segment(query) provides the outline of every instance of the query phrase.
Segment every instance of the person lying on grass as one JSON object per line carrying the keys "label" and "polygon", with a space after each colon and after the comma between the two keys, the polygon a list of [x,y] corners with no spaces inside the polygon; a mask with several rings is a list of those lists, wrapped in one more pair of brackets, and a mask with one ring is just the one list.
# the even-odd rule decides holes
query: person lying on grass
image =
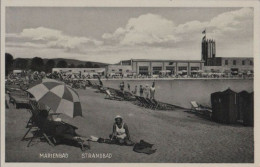
{"label": "person lying on grass", "polygon": [[133,145],[133,142],[131,140],[129,130],[127,124],[123,122],[123,118],[121,116],[117,115],[115,118],[115,123],[113,125],[113,132],[110,136],[110,140],[114,141],[118,144],[123,145]]}

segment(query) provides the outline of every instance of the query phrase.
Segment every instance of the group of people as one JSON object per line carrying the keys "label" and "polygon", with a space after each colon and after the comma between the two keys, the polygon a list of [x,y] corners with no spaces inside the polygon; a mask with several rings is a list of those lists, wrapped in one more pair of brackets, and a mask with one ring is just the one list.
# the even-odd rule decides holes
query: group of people
{"label": "group of people", "polygon": [[[41,129],[49,135],[50,135],[54,136],[56,141],[69,142],[72,144],[71,141],[78,142],[84,142],[89,140],[88,138],[80,135],[76,133],[75,129],[76,131],[77,128],[72,125],[62,122],[60,118],[56,118],[54,119],[51,115],[50,116],[48,111],[44,109],[39,112],[39,114],[35,115],[34,120]],[[115,118],[115,123],[114,121],[113,127],[112,134],[109,135],[109,142],[106,143],[113,144],[126,145],[130,146],[134,144],[131,140],[129,130],[127,125],[124,121],[123,123],[123,119],[121,116],[117,115]]]}
{"label": "group of people", "polygon": [[[155,99],[155,82],[153,82],[151,87],[150,88],[148,84],[144,85],[146,86],[140,85],[139,88],[139,96],[152,99]],[[119,87],[122,92],[125,91],[125,85],[124,81],[120,83],[119,86]],[[132,92],[133,94],[137,95],[138,93],[138,87],[137,84]],[[130,93],[131,91],[131,87],[129,83],[127,83],[127,89]]]}

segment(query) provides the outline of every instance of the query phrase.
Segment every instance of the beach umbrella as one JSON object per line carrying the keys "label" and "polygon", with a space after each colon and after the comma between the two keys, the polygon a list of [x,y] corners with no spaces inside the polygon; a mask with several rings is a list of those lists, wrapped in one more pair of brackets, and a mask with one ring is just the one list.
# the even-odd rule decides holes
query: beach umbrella
{"label": "beach umbrella", "polygon": [[41,83],[31,87],[27,90],[30,93],[35,97],[36,101],[49,107],[55,112],[58,113],[62,113],[71,117],[80,116],[82,116],[82,110],[80,100],[78,95],[75,90],[61,82],[51,79],[43,79]]}

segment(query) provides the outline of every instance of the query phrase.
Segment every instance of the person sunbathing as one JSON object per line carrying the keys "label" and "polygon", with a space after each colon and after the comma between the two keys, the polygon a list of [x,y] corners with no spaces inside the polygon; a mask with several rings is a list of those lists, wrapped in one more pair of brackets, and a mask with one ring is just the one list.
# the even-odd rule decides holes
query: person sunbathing
{"label": "person sunbathing", "polygon": [[110,140],[112,140],[116,141],[117,144],[124,145],[133,145],[133,142],[131,140],[129,130],[127,124],[123,122],[123,118],[121,116],[117,115],[115,118],[115,123],[113,125],[113,132],[111,136],[110,134]]}

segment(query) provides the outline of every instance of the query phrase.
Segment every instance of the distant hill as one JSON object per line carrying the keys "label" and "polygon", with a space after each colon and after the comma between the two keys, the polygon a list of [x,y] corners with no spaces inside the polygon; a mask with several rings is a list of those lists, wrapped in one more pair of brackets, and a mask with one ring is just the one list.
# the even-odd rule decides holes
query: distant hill
{"label": "distant hill", "polygon": [[[94,65],[96,64],[100,66],[100,67],[104,67],[110,64],[97,62],[88,61],[84,61],[72,59],[65,59],[61,58],[57,58],[55,59],[51,59],[54,60],[56,65],[59,61],[63,60],[66,61],[68,65],[73,64],[76,66],[81,64],[85,65],[86,62],[90,62]],[[51,60],[49,59],[43,59],[43,60],[45,64],[48,60]]]}
{"label": "distant hill", "polygon": [[[84,61],[72,59],[56,58],[53,59],[43,59],[44,63],[44,64],[49,60],[54,60],[56,65],[57,65],[58,62],[62,60],[66,61],[68,65],[73,64],[75,65],[75,67],[81,64],[84,65],[85,65],[86,62],[91,62],[93,66],[96,64],[100,66],[98,67],[104,67],[110,64],[97,62],[88,61]],[[28,63],[30,63],[32,59],[33,58],[23,58],[26,59],[30,62]],[[18,60],[22,58],[17,58],[13,60]]]}

